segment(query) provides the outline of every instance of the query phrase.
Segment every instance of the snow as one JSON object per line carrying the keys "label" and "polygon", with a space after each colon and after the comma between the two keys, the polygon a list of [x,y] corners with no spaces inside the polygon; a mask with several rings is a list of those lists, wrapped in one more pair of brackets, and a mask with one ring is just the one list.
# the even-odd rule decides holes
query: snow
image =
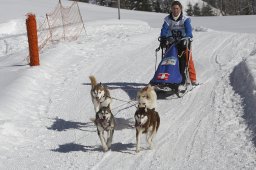
{"label": "snow", "polygon": [[[161,121],[159,130],[154,140],[155,148],[149,151],[146,141],[142,140],[142,150],[139,154],[135,152],[135,130],[132,126],[134,123],[135,103],[134,99],[137,91],[146,85],[153,76],[155,63],[155,49],[159,44],[157,39],[165,14],[121,10],[121,20],[117,20],[117,9],[79,3],[82,15],[84,19],[87,33],[81,36],[77,41],[69,42],[60,42],[49,47],[40,54],[41,63],[40,67],[31,67],[27,65],[27,42],[25,24],[25,13],[34,11],[39,19],[54,8],[58,1],[48,0],[37,0],[29,2],[14,0],[1,0],[0,39],[0,157],[0,169],[160,169],[214,169],[218,170],[237,169],[254,169],[256,165],[255,147],[256,143],[255,134],[256,71],[256,26],[253,22],[256,16],[204,17],[192,17],[192,23],[194,28],[193,55],[199,81],[201,85],[181,98],[158,99],[157,106]],[[111,151],[103,153],[95,126],[89,119],[95,115],[90,96],[90,88],[89,75],[95,75],[98,81],[108,86],[111,94],[115,99],[112,105],[112,110],[117,122]],[[63,1],[64,4],[70,4],[70,1]]]}

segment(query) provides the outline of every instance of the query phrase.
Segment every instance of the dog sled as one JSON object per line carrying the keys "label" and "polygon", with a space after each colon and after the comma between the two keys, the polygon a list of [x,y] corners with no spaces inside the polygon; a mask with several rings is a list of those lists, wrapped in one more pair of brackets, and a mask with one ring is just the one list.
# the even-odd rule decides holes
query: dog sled
{"label": "dog sled", "polygon": [[[191,49],[187,45],[191,43],[186,43],[186,47],[182,54],[178,54],[178,50],[177,45],[179,43],[183,40],[192,42],[189,38],[184,38],[179,40],[175,40],[172,38],[166,38],[166,46],[164,46],[164,47],[160,45],[156,50],[155,75],[154,73],[154,75],[149,84],[150,84],[155,87],[156,93],[157,91],[158,96],[162,94],[166,95],[170,95],[175,94],[179,97],[181,97],[189,90],[189,86],[193,87],[192,86],[190,80],[188,76],[188,65],[190,57],[189,55],[191,54],[189,50]],[[185,52],[187,60],[184,74],[182,75],[180,68],[180,61],[179,57]],[[159,63],[157,68],[156,69],[157,61],[157,52],[161,50],[160,49],[162,50],[161,60]],[[182,86],[182,88],[179,87]]]}

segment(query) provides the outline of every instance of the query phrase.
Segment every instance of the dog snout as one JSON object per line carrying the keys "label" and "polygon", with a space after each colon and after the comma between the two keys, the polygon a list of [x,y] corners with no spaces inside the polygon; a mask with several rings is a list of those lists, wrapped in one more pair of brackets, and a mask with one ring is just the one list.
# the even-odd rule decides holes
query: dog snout
{"label": "dog snout", "polygon": [[139,103],[139,107],[143,107],[146,106],[146,103]]}
{"label": "dog snout", "polygon": [[106,119],[106,116],[103,116],[103,119]]}

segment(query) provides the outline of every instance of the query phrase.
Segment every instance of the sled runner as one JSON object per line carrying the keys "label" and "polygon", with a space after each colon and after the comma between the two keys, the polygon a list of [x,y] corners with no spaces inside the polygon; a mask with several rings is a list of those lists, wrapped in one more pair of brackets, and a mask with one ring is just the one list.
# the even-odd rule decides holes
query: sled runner
{"label": "sled runner", "polygon": [[[156,91],[158,95],[164,94],[168,94],[170,95],[175,94],[179,97],[183,96],[187,90],[190,83],[187,83],[189,79],[188,76],[188,67],[186,63],[185,74],[184,72],[185,76],[182,79],[182,75],[180,69],[180,61],[178,53],[177,44],[183,40],[191,41],[189,40],[191,39],[184,38],[179,40],[175,40],[171,38],[167,38],[166,41],[165,51],[161,44],[156,50],[156,65],[157,63],[157,53],[160,49],[161,47],[162,51],[162,57],[157,69],[155,67],[155,73],[153,77],[150,82],[151,85],[154,86]],[[188,46],[188,42],[187,45],[186,50],[189,50]],[[190,55],[190,51],[185,54]],[[189,56],[185,57],[189,60]],[[183,88],[179,88],[182,84]]]}

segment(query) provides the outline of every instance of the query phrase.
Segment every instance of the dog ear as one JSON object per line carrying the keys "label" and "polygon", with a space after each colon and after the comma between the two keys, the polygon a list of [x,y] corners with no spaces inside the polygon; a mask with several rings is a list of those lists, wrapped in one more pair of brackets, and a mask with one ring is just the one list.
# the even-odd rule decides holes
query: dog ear
{"label": "dog ear", "polygon": [[102,87],[103,87],[102,83],[100,81],[99,85]]}
{"label": "dog ear", "polygon": [[109,113],[112,113],[110,107],[110,102],[107,107],[106,107]]}
{"label": "dog ear", "polygon": [[101,107],[98,111],[97,113],[96,111],[96,115],[102,112],[102,108]]}
{"label": "dog ear", "polygon": [[154,90],[154,86],[151,86],[150,84],[148,85],[147,86],[147,90],[148,92]]}
{"label": "dog ear", "polygon": [[148,86],[145,87],[141,89],[140,88],[140,92],[144,92],[148,90]]}

